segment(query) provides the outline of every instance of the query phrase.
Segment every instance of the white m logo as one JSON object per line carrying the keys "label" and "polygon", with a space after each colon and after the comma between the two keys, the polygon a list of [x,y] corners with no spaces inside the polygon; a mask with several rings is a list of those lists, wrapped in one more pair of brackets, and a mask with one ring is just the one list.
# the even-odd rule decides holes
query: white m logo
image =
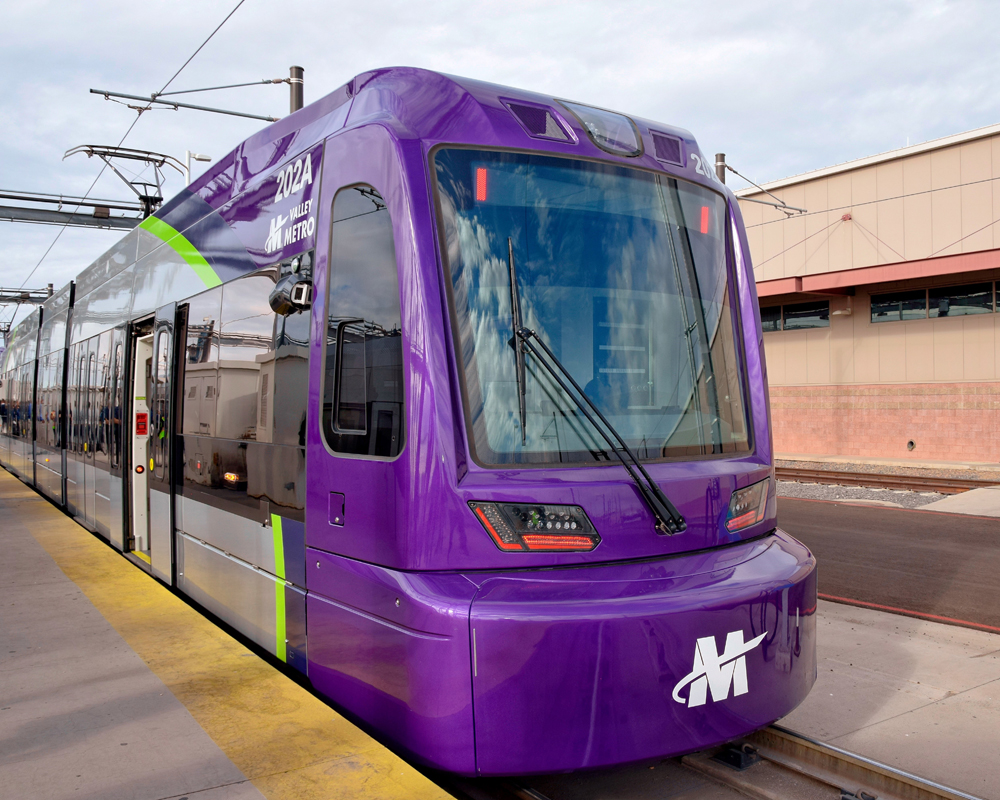
{"label": "white m logo", "polygon": [[287,218],[282,215],[276,217],[271,219],[270,224],[269,235],[264,245],[264,249],[266,253],[273,253],[281,247],[281,233],[283,225],[287,222]]}
{"label": "white m logo", "polygon": [[742,630],[728,633],[724,652],[719,656],[714,636],[699,638],[696,643],[693,668],[673,689],[672,698],[679,703],[686,703],[680,695],[681,690],[690,685],[686,702],[689,708],[706,704],[708,688],[715,702],[727,699],[732,685],[734,697],[746,694],[748,689],[745,655],[762,641],[766,633],[760,635],[748,642],[744,643]]}

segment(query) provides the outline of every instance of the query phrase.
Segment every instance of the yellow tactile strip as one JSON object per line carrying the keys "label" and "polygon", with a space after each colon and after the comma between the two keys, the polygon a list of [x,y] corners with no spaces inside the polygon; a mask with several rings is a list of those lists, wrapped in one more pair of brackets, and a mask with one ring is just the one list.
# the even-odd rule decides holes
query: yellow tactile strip
{"label": "yellow tactile strip", "polygon": [[[213,740],[263,795],[274,800],[334,800],[340,798],[450,798],[445,791],[243,646],[38,495],[36,502],[20,503],[21,521],[57,564],[192,715]],[[9,496],[25,490],[19,480],[0,468],[0,493]]]}

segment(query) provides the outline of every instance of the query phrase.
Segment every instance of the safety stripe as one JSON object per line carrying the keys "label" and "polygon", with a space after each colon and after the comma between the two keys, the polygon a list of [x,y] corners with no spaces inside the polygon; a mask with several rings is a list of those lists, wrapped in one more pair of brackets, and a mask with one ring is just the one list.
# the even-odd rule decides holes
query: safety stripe
{"label": "safety stripe", "polygon": [[285,596],[285,582],[278,579],[275,583],[276,619],[276,654],[283,662],[287,662],[286,623]]}
{"label": "safety stripe", "polygon": [[172,248],[185,262],[189,264],[208,289],[220,285],[222,281],[212,267],[188,239],[167,223],[153,216],[149,216],[138,226],[154,235]]}
{"label": "safety stripe", "polygon": [[275,573],[279,579],[275,584],[276,647],[276,655],[283,661],[287,661],[286,625],[285,588],[285,571],[283,545],[283,539],[282,518],[276,514],[271,514],[275,567]]}
{"label": "safety stripe", "polygon": [[282,579],[286,578],[285,571],[283,544],[283,539],[282,518],[276,514],[271,514],[271,521],[273,536],[274,553],[275,563],[275,574]]}

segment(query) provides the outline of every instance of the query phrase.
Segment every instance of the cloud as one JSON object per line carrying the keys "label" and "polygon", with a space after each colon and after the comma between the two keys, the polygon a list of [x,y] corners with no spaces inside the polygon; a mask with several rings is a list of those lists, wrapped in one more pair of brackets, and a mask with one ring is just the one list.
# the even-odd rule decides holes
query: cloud
{"label": "cloud", "polygon": [[[291,63],[305,67],[307,103],[332,90],[359,72],[380,66],[413,65],[558,95],[682,126],[694,132],[707,154],[722,150],[739,170],[761,182],[798,173],[1000,121],[1000,94],[994,89],[1000,58],[993,41],[995,7],[987,2],[767,2],[546,2],[519,0],[354,3],[307,0],[285,4],[248,0],[170,87],[193,88],[285,76]],[[92,182],[100,165],[79,156],[61,162],[63,151],[80,143],[116,143],[135,118],[135,112],[87,92],[92,87],[145,95],[160,88],[234,5],[230,2],[156,0],[142,4],[93,0],[89,3],[21,2],[6,9],[0,60],[2,74],[19,77],[0,84],[1,188],[81,194]],[[256,122],[189,111],[145,113],[125,144],[181,156],[188,149],[219,157],[260,127]],[[3,230],[0,286],[18,285],[53,239],[57,228],[11,225]],[[45,282],[63,283],[110,245],[114,235],[81,230],[64,236],[45,261]],[[287,112],[287,86],[262,86],[197,95],[204,104],[279,116]],[[93,191],[100,196],[126,198],[128,190],[112,176],[104,176]],[[167,194],[181,187],[172,177]]]}

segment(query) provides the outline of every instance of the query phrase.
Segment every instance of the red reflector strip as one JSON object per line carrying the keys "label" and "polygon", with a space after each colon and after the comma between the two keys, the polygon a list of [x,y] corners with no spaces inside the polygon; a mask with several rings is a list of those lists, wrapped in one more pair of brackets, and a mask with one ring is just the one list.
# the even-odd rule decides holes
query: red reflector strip
{"label": "red reflector strip", "polygon": [[569,536],[524,534],[521,538],[529,550],[544,550],[593,549],[595,543],[593,539],[585,536]]}
{"label": "red reflector strip", "polygon": [[700,228],[700,232],[706,235],[709,231],[709,207],[704,206],[701,207]]}
{"label": "red reflector strip", "polygon": [[487,198],[487,168],[476,168],[476,200],[479,202],[485,202]]}
{"label": "red reflector strip", "polygon": [[729,531],[734,531],[753,524],[759,521],[757,508],[727,521],[726,526]]}
{"label": "red reflector strip", "polygon": [[476,514],[479,518],[499,548],[503,550],[524,550],[519,543],[510,543],[504,542],[487,518],[480,507],[474,509]]}

